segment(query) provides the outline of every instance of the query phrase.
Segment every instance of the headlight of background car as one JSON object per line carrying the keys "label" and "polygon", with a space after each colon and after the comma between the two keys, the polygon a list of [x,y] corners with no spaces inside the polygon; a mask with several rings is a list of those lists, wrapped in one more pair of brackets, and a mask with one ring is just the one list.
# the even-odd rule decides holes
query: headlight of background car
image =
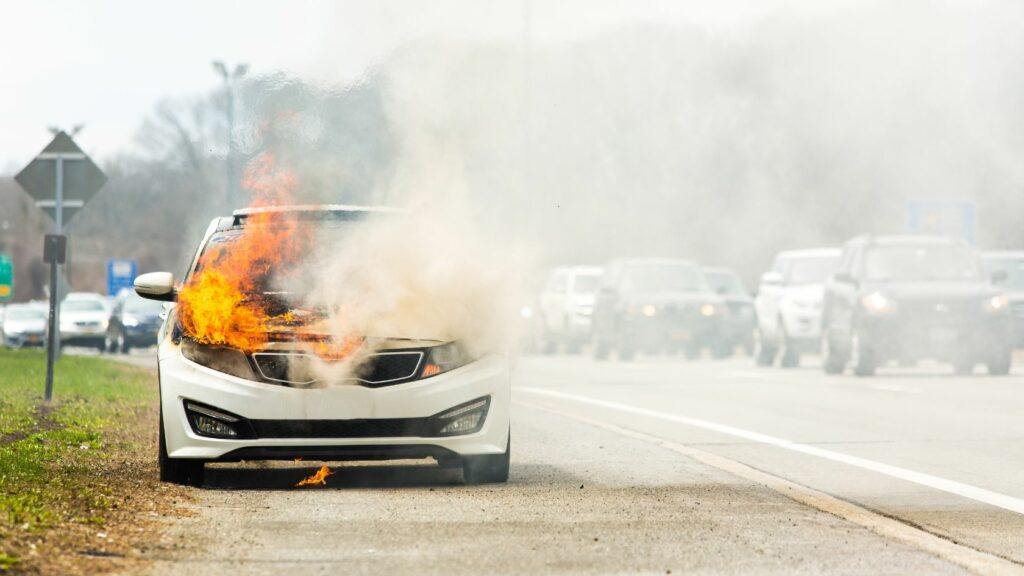
{"label": "headlight of background car", "polygon": [[427,378],[433,376],[455,369],[471,362],[473,359],[462,345],[457,342],[449,342],[449,343],[432,347],[427,349],[424,360],[424,366],[421,373],[420,378]]}
{"label": "headlight of background car", "polygon": [[894,313],[896,310],[896,303],[890,298],[880,292],[875,292],[861,297],[861,305],[868,313],[880,315]]}
{"label": "headlight of background car", "polygon": [[989,313],[994,314],[998,314],[1006,312],[1009,307],[1009,302],[1006,296],[1002,294],[999,294],[986,299],[983,302],[984,309]]}
{"label": "headlight of background car", "polygon": [[181,338],[181,353],[186,359],[211,369],[248,380],[256,380],[255,376],[244,353],[239,350],[231,348],[201,344],[187,338]]}

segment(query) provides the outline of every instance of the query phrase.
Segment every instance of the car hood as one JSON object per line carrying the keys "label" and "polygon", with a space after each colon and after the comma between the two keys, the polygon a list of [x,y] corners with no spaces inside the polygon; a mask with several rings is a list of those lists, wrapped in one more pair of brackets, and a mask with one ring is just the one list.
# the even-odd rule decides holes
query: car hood
{"label": "car hood", "polygon": [[878,291],[898,300],[905,299],[957,299],[982,298],[999,293],[999,290],[986,283],[974,282],[901,282],[897,283],[873,284],[865,284],[862,291],[866,293]]}
{"label": "car hood", "polygon": [[708,292],[663,292],[632,293],[623,296],[623,301],[628,304],[643,305],[649,304],[659,306],[666,305],[714,303],[723,303],[722,296]]}
{"label": "car hood", "polygon": [[62,311],[59,318],[62,323],[67,322],[103,322],[107,320],[109,316],[108,313],[100,311],[98,312],[91,311],[87,312],[64,312]]}
{"label": "car hood", "polygon": [[802,301],[822,301],[824,293],[824,284],[802,284],[798,285],[787,286],[784,291],[783,298]]}
{"label": "car hood", "polygon": [[10,333],[25,332],[37,332],[44,331],[46,327],[46,319],[28,319],[26,320],[6,320],[3,324],[3,330]]}

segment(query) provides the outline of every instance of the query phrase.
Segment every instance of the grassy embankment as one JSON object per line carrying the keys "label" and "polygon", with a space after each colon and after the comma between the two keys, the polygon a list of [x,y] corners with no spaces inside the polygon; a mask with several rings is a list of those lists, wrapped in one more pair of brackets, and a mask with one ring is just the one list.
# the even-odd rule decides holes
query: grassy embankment
{"label": "grassy embankment", "polygon": [[0,349],[0,570],[31,573],[70,572],[87,573],[118,565],[118,559],[131,558],[150,521],[138,519],[140,512],[156,517],[158,508],[146,494],[161,489],[154,477],[156,398],[154,373],[97,357],[64,356],[57,365],[54,400],[49,405],[42,401],[46,356],[40,351],[16,351]]}

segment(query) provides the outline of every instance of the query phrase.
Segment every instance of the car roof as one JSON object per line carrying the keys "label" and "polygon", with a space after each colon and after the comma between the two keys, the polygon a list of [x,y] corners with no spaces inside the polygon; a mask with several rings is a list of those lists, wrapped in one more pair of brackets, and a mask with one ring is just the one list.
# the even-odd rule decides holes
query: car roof
{"label": "car roof", "polygon": [[860,236],[850,240],[848,243],[860,243],[885,246],[924,245],[967,245],[965,241],[961,239],[944,236],[917,234],[889,234],[887,235],[868,235]]}
{"label": "car roof", "polygon": [[343,219],[375,213],[403,213],[407,211],[398,208],[382,206],[366,206],[331,204],[321,204],[317,205],[290,205],[268,206],[239,209],[232,212],[233,225],[240,225],[246,219],[253,215],[260,214],[285,214],[318,219],[326,217],[333,217]]}
{"label": "car roof", "polygon": [[1024,259],[1024,251],[1020,250],[993,250],[982,252],[982,259]]}
{"label": "car roof", "polygon": [[829,247],[821,247],[817,248],[789,250],[779,252],[777,258],[803,258],[826,257],[837,257],[841,255],[841,249]]}
{"label": "car roof", "polygon": [[604,268],[599,266],[581,265],[572,265],[570,266],[559,266],[554,268],[551,272],[567,272],[576,275],[600,275],[604,273]]}
{"label": "car roof", "polygon": [[739,276],[735,269],[719,266],[705,266],[701,269],[706,273],[728,274],[730,275]]}
{"label": "car roof", "polygon": [[65,300],[85,300],[106,301],[106,297],[97,293],[83,292],[69,292],[65,298]]}
{"label": "car roof", "polygon": [[624,266],[643,265],[680,265],[697,266],[696,262],[691,260],[674,258],[653,258],[634,258],[620,259],[616,261],[619,264]]}

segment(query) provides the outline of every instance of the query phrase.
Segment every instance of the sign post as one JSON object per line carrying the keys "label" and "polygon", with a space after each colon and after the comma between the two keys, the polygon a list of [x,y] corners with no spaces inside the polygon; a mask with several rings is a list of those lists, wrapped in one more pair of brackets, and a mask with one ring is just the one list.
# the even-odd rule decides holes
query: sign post
{"label": "sign post", "polygon": [[36,202],[36,206],[48,213],[54,220],[54,234],[48,235],[44,248],[44,261],[50,264],[50,304],[46,398],[50,400],[52,392],[53,360],[59,352],[60,345],[59,328],[59,304],[61,295],[60,266],[65,262],[67,247],[64,226],[106,182],[107,178],[99,168],[64,131],[58,131],[48,145],[23,169],[15,176],[15,180]]}
{"label": "sign post", "polygon": [[47,365],[45,385],[45,399],[48,403],[52,398],[54,364],[60,340],[59,333],[59,303],[57,286],[59,265],[64,263],[66,258],[66,236],[60,235],[45,235],[43,257],[45,263],[50,264],[50,286],[47,340]]}

